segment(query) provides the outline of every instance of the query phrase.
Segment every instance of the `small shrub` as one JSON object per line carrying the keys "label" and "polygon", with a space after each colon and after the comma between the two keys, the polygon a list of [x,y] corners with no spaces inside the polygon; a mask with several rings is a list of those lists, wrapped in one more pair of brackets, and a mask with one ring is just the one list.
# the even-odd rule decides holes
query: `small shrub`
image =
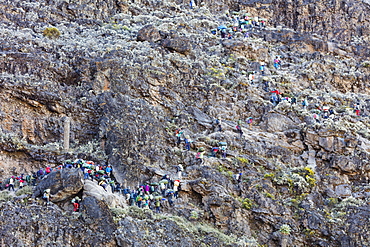
{"label": "small shrub", "polygon": [[244,164],[249,164],[249,160],[246,158],[240,157],[235,158],[240,162]]}
{"label": "small shrub", "polygon": [[8,194],[10,193],[8,191],[4,191],[0,193],[0,201],[7,201],[11,200],[12,196]]}
{"label": "small shrub", "polygon": [[50,39],[55,39],[59,38],[61,34],[59,30],[57,28],[53,27],[50,27],[46,28],[43,32],[43,36],[44,36]]}
{"label": "small shrub", "polygon": [[291,231],[291,227],[287,224],[283,224],[280,228],[279,230],[282,234],[287,235],[289,235]]}
{"label": "small shrub", "polygon": [[122,216],[126,214],[126,210],[122,208],[117,208],[111,207],[110,209],[113,214],[113,215],[117,217],[118,216]]}
{"label": "small shrub", "polygon": [[275,174],[273,173],[268,173],[264,175],[264,178],[274,178],[275,176]]}
{"label": "small shrub", "polygon": [[25,194],[30,195],[32,195],[33,191],[32,187],[28,186],[26,186],[16,191],[16,196],[20,196]]}
{"label": "small shrub", "polygon": [[198,212],[193,210],[192,212],[191,210],[190,217],[189,218],[193,220],[197,220],[199,217],[199,216]]}
{"label": "small shrub", "polygon": [[239,201],[242,203],[242,207],[248,210],[250,210],[255,204],[253,200],[248,198],[246,198]]}

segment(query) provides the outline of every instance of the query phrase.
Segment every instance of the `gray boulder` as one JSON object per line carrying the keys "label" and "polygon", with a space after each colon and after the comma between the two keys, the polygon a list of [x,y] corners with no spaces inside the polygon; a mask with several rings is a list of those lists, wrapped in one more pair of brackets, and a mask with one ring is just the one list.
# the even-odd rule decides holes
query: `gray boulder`
{"label": "gray boulder", "polygon": [[137,40],[140,41],[156,42],[162,39],[160,33],[157,28],[152,25],[148,25],[146,26],[145,26],[139,30],[137,36]]}
{"label": "gray boulder", "polygon": [[33,196],[34,197],[42,196],[45,189],[50,189],[51,198],[50,198],[52,202],[61,202],[70,198],[75,195],[83,189],[83,177],[82,173],[80,169],[63,169],[52,172],[46,176],[40,182],[35,189]]}
{"label": "gray boulder", "polygon": [[190,52],[192,48],[190,40],[186,38],[182,37],[176,37],[172,39],[164,39],[162,42],[162,46],[176,52],[186,55]]}

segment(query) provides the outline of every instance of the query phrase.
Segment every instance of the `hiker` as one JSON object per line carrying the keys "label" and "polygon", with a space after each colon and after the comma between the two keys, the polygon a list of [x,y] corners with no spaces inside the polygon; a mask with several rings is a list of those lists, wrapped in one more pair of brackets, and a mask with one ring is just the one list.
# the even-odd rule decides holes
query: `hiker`
{"label": "hiker", "polygon": [[177,198],[178,196],[179,188],[180,184],[180,180],[175,180],[174,183],[174,188],[173,186],[174,193],[174,197]]}
{"label": "hiker", "polygon": [[21,178],[19,181],[19,189],[22,189],[24,185],[24,180]]}
{"label": "hiker", "polygon": [[281,63],[281,61],[277,55],[276,58],[274,60],[274,66],[276,69],[280,69]]}
{"label": "hiker", "polygon": [[137,195],[134,191],[133,189],[132,192],[130,194],[129,204],[130,206],[134,206]]}
{"label": "hiker", "polygon": [[71,204],[72,203],[74,208],[73,210],[74,212],[78,212],[79,211],[80,203],[81,199],[77,196],[71,200]]}
{"label": "hiker", "polygon": [[51,173],[52,169],[50,166],[47,166],[45,169],[45,173],[47,174]]}
{"label": "hiker", "polygon": [[212,147],[211,154],[212,157],[216,157],[217,154],[219,150],[219,147]]}
{"label": "hiker", "polygon": [[235,179],[239,184],[242,180],[242,173],[240,172],[236,174],[235,175],[234,177]]}
{"label": "hiker", "polygon": [[112,178],[112,180],[108,180],[110,181],[108,182],[111,188],[112,193],[114,193],[115,187],[115,182]]}
{"label": "hiker", "polygon": [[40,180],[44,175],[44,171],[42,169],[41,167],[37,173],[37,176]]}
{"label": "hiker", "polygon": [[318,123],[320,123],[320,122],[318,114],[314,113],[313,116],[314,120]]}
{"label": "hiker", "polygon": [[174,193],[175,192],[171,191],[167,194],[169,205],[172,206],[173,206],[174,202],[173,197],[174,197]]}
{"label": "hiker", "polygon": [[115,188],[114,191],[118,191],[119,195],[122,191],[122,187],[120,183],[117,183]]}
{"label": "hiker", "polygon": [[112,168],[109,164],[107,168],[105,168],[105,171],[108,176],[109,177],[110,177],[112,170]]}
{"label": "hiker", "polygon": [[192,141],[189,136],[190,135],[186,135],[184,139],[185,145],[185,149],[189,151],[190,151],[190,146]]}
{"label": "hiker", "polygon": [[356,116],[360,116],[360,103],[357,103],[354,108],[354,113],[355,111]]}
{"label": "hiker", "polygon": [[222,132],[221,118],[217,118],[219,119],[216,119],[216,124],[218,127],[218,131],[221,132]]}
{"label": "hiker", "polygon": [[192,8],[196,6],[194,0],[190,0],[189,4],[191,9],[194,9]]}
{"label": "hiker", "polygon": [[262,62],[260,64],[260,71],[262,76],[266,75],[265,74],[265,64],[266,63]]}
{"label": "hiker", "polygon": [[9,179],[8,188],[9,192],[11,189],[11,187],[13,191],[15,191],[14,186],[14,176],[13,176]]}
{"label": "hiker", "polygon": [[281,100],[279,96],[281,93],[277,90],[276,89],[270,92],[271,94],[270,100],[273,104],[275,107],[278,103],[279,105],[280,100]]}
{"label": "hiker", "polygon": [[103,178],[99,181],[98,185],[102,187],[103,187],[103,188],[107,193],[106,186],[107,188],[107,184],[104,178]]}
{"label": "hiker", "polygon": [[236,128],[240,135],[241,138],[243,136],[243,132],[241,128],[241,124],[242,122],[243,121],[239,120],[238,121]]}
{"label": "hiker", "polygon": [[183,133],[182,129],[180,128],[178,129],[176,129],[175,133],[177,140],[176,144],[177,143],[178,146],[181,142],[181,137]]}
{"label": "hiker", "polygon": [[160,213],[160,209],[161,203],[160,199],[156,199],[155,205],[156,213]]}
{"label": "hiker", "polygon": [[143,199],[144,198],[140,195],[139,194],[136,198],[136,201],[137,207],[141,208],[142,203]]}
{"label": "hiker", "polygon": [[36,186],[37,175],[35,173],[33,174],[32,174],[31,178],[31,182],[32,186]]}
{"label": "hiker", "polygon": [[182,172],[184,168],[183,167],[180,163],[177,168],[177,178],[180,179],[182,178]]}
{"label": "hiker", "polygon": [[83,171],[84,175],[84,179],[88,179],[90,175],[89,171],[90,172],[92,171],[86,167],[85,167]]}
{"label": "hiker", "polygon": [[269,81],[267,80],[263,80],[263,89],[266,93],[267,92],[269,91]]}
{"label": "hiker", "polygon": [[295,97],[292,97],[291,100],[291,105],[294,105],[292,104],[296,105],[297,101]]}
{"label": "hiker", "polygon": [[306,98],[302,100],[302,105],[303,109],[307,109],[308,103]]}
{"label": "hiker", "polygon": [[254,84],[255,77],[255,73],[257,72],[253,71],[250,73],[249,72],[248,80],[249,78],[249,83],[252,84]]}
{"label": "hiker", "polygon": [[51,195],[50,194],[50,189],[46,189],[45,191],[44,189],[43,199],[47,200],[46,201],[46,204],[49,204]]}
{"label": "hiker", "polygon": [[223,159],[225,159],[227,155],[226,148],[228,146],[221,146],[221,154]]}
{"label": "hiker", "polygon": [[247,123],[249,126],[250,131],[252,129],[253,117],[249,117],[246,122],[247,122]]}
{"label": "hiker", "polygon": [[203,164],[204,154],[204,148],[202,147],[200,148],[199,148],[197,153],[195,157],[196,158],[196,162],[200,162],[200,166],[201,165]]}

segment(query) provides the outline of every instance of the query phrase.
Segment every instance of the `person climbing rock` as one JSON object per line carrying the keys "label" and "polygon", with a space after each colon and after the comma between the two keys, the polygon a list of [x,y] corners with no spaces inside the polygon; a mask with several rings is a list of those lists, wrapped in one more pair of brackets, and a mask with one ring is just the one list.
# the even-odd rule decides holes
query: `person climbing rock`
{"label": "person climbing rock", "polygon": [[273,62],[274,62],[274,66],[276,69],[280,69],[281,63],[281,59],[280,61],[279,56],[276,56]]}
{"label": "person climbing rock", "polygon": [[174,183],[174,188],[173,186],[174,193],[174,197],[177,198],[178,197],[180,182],[180,180],[175,180]]}
{"label": "person climbing rock", "polygon": [[176,144],[179,145],[181,142],[181,137],[183,133],[182,129],[180,128],[178,129],[176,129],[175,133],[177,140]]}
{"label": "person climbing rock", "polygon": [[103,188],[107,193],[107,188],[106,190],[107,186],[107,184],[104,178],[103,178],[99,181],[98,185],[102,187],[103,187]]}
{"label": "person climbing rock", "polygon": [[24,185],[24,180],[21,178],[19,181],[19,189],[22,189]]}
{"label": "person climbing rock", "polygon": [[108,177],[110,177],[112,170],[112,168],[109,164],[105,169],[105,171]]}
{"label": "person climbing rock", "polygon": [[109,182],[108,182],[111,188],[112,193],[114,193],[115,187],[115,181],[112,179],[110,179]]}
{"label": "person climbing rock", "polygon": [[221,155],[223,159],[225,159],[227,155],[227,151],[226,150],[227,146],[221,146]]}
{"label": "person climbing rock", "polygon": [[253,117],[248,117],[247,121],[246,121],[249,126],[249,129],[252,130],[253,121]]}
{"label": "person climbing rock", "polygon": [[197,164],[198,162],[201,166],[203,164],[204,160],[204,152],[205,152],[203,147],[199,148],[197,153],[195,157]]}
{"label": "person climbing rock", "polygon": [[155,204],[156,213],[160,213],[162,211],[160,209],[161,205],[161,201],[158,197],[158,199],[156,199]]}
{"label": "person climbing rock", "polygon": [[52,190],[48,189],[45,189],[47,190],[44,190],[43,196],[43,200],[44,198],[46,202],[46,205],[50,203],[50,196],[51,198],[50,191]]}
{"label": "person climbing rock", "polygon": [[77,196],[71,200],[71,204],[72,203],[74,208],[73,210],[74,212],[78,212],[79,211],[80,203],[81,199]]}
{"label": "person climbing rock", "polygon": [[354,113],[355,111],[356,116],[360,116],[360,103],[357,103],[354,107]]}
{"label": "person climbing rock", "polygon": [[190,0],[189,5],[190,5],[190,9],[192,9],[196,6],[194,0]]}
{"label": "person climbing rock", "polygon": [[217,154],[219,150],[219,147],[212,147],[211,153],[211,157],[216,157]]}
{"label": "person climbing rock", "polygon": [[217,118],[219,119],[216,119],[216,124],[218,127],[218,131],[221,132],[222,132],[221,118]]}
{"label": "person climbing rock", "polygon": [[279,95],[282,94],[278,91],[280,90],[274,90],[269,93],[271,93],[270,100],[273,104],[275,107],[278,103],[279,105],[280,99]]}
{"label": "person climbing rock", "polygon": [[189,135],[186,135],[184,139],[185,145],[185,149],[189,151],[190,151],[191,144],[192,140],[191,140]]}
{"label": "person climbing rock", "polygon": [[177,177],[178,179],[182,179],[182,173],[184,169],[182,165],[180,163],[177,168]]}
{"label": "person climbing rock", "polygon": [[47,166],[45,169],[45,173],[47,174],[51,173],[52,169],[50,166]]}
{"label": "person climbing rock", "polygon": [[9,180],[8,187],[9,192],[12,188],[13,191],[15,191],[14,186],[14,176],[12,176]]}
{"label": "person climbing rock", "polygon": [[242,121],[240,120],[238,120],[236,127],[236,129],[239,133],[240,135],[240,139],[243,135],[243,132],[241,128],[241,125]]}
{"label": "person climbing rock", "polygon": [[263,90],[266,92],[270,91],[269,90],[269,80],[264,78],[262,84],[263,82]]}
{"label": "person climbing rock", "polygon": [[308,102],[306,98],[305,97],[302,101],[302,105],[303,109],[307,109],[308,103]]}
{"label": "person climbing rock", "polygon": [[122,192],[123,194],[122,189],[123,191],[122,186],[120,183],[117,183],[115,188],[114,191],[114,192],[117,191],[120,195],[121,193]]}
{"label": "person climbing rock", "polygon": [[260,71],[262,76],[266,75],[265,74],[265,64],[266,63],[262,62],[260,64]]}
{"label": "person climbing rock", "polygon": [[249,73],[248,78],[250,84],[253,85],[254,83],[255,77],[255,73],[257,72],[253,71]]}

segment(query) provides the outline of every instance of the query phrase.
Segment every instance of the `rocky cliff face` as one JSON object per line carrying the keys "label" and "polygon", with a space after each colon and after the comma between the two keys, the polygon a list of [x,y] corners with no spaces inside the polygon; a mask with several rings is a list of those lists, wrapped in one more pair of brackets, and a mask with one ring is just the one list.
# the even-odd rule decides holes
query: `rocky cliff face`
{"label": "rocky cliff face", "polygon": [[[79,157],[113,165],[115,178],[131,187],[145,181],[157,181],[163,173],[175,175],[177,164],[184,164],[183,190],[169,218],[132,208],[115,211],[114,222],[97,230],[99,235],[107,231],[114,240],[94,240],[89,231],[94,228],[94,221],[83,217],[66,217],[64,203],[55,202],[52,211],[59,210],[52,218],[33,219],[42,208],[38,205],[24,205],[14,201],[3,203],[0,207],[10,209],[2,217],[27,218],[26,224],[20,228],[4,220],[2,239],[10,239],[11,232],[17,232],[17,241],[12,246],[40,246],[63,235],[67,240],[55,240],[55,246],[96,246],[107,242],[113,246],[186,246],[182,237],[194,233],[195,239],[185,238],[188,245],[223,246],[229,245],[260,246],[365,246],[369,245],[369,137],[368,85],[369,81],[369,1],[248,1],[196,2],[197,7],[190,9],[186,1],[80,1],[3,1],[0,5],[1,52],[0,67],[0,124],[0,170],[3,177],[33,171],[48,164],[58,164],[65,159]],[[267,28],[254,28],[245,40],[240,32],[232,39],[222,39],[210,33],[211,29],[230,22],[230,17],[235,11],[267,18]],[[228,142],[228,159],[207,157],[202,165],[196,164],[194,158],[197,147],[204,147],[207,151],[221,141]],[[278,89],[287,96],[295,96],[299,103],[293,106],[284,101],[275,107],[270,103],[270,94],[263,89],[263,80],[270,81],[269,90]],[[181,127],[194,141],[190,152],[175,144],[174,130]],[[337,111],[335,115],[317,122],[312,118],[318,106],[328,106]],[[70,149],[64,151],[62,142],[66,117],[71,118]],[[266,79],[258,74],[254,84],[248,83],[248,72],[258,70],[261,61],[266,62]],[[39,235],[49,230],[38,223],[48,226],[55,222],[62,222],[54,232],[59,232],[41,241]],[[254,117],[254,127],[242,124],[243,138],[235,132],[238,119],[245,121],[248,117]],[[101,198],[85,193],[86,203],[106,207]],[[275,69],[271,61],[279,54],[283,61],[281,69]],[[213,124],[216,118],[222,119],[223,132],[215,131]],[[47,37],[49,27],[56,27],[61,35]],[[187,222],[192,212],[198,213],[197,222]],[[353,111],[358,102],[362,116],[356,116]],[[300,102],[306,98],[309,104],[306,110],[302,108]],[[205,229],[199,224],[204,222],[215,227]],[[231,236],[219,238],[220,231]],[[90,185],[80,185],[75,192]],[[114,218],[108,212],[104,217]],[[159,237],[150,231],[160,232]]]}

